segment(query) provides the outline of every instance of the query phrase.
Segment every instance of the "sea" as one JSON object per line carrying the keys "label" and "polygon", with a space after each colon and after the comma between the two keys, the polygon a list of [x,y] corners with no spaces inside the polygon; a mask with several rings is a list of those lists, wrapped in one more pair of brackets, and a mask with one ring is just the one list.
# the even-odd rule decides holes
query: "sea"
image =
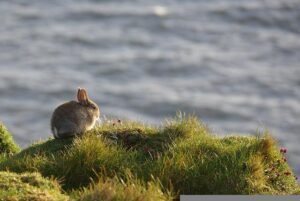
{"label": "sea", "polygon": [[38,140],[46,139],[52,136],[49,125],[52,112],[58,105],[66,101],[75,99],[78,87],[86,88],[92,100],[99,104],[102,118],[116,118],[133,120],[159,126],[166,119],[174,117],[178,111],[195,115],[217,135],[254,135],[268,130],[288,152],[288,161],[300,176],[300,6],[300,0],[134,0],[53,0],[49,1],[33,0],[0,0],[0,119],[7,127],[15,139],[23,148]]}

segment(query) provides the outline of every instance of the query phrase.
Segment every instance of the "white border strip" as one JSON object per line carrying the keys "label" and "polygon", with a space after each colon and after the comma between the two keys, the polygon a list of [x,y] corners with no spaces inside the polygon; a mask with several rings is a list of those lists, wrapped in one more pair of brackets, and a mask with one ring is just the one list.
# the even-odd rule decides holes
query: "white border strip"
{"label": "white border strip", "polygon": [[300,201],[300,195],[285,195],[281,196],[269,195],[202,195],[204,196],[198,195],[181,195],[180,197],[180,201]]}

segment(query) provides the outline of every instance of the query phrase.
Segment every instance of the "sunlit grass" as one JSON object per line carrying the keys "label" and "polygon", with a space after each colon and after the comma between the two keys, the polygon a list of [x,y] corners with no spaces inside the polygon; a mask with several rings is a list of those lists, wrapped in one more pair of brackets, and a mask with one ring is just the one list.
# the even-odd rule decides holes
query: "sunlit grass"
{"label": "sunlit grass", "polygon": [[16,153],[20,151],[20,147],[14,142],[12,136],[8,131],[4,125],[0,122],[0,154],[3,155],[10,155]]}
{"label": "sunlit grass", "polygon": [[[176,197],[180,194],[299,194],[299,188],[291,169],[284,160],[284,154],[280,152],[275,140],[267,133],[257,136],[230,136],[221,138],[212,134],[210,130],[195,117],[180,115],[174,119],[167,121],[160,127],[154,127],[137,122],[125,121],[108,121],[79,137],[71,139],[50,139],[46,141],[37,143],[11,157],[3,158],[0,164],[0,170],[9,170],[15,172],[39,172],[46,177],[53,177],[59,180],[63,189],[72,194],[77,194],[76,199],[87,200],[87,199],[96,200],[94,195],[111,196],[116,200],[122,200],[125,196],[124,192],[132,192],[132,196],[125,199],[135,201],[137,197],[150,195],[153,190],[158,193],[154,195],[166,201],[172,196]],[[108,188],[115,189],[111,193]],[[78,196],[79,192],[83,196]]]}
{"label": "sunlit grass", "polygon": [[165,201],[172,200],[173,198],[170,192],[162,192],[160,182],[155,180],[147,182],[147,183],[139,180],[135,178],[130,174],[128,174],[125,181],[122,179],[116,177],[112,178],[106,177],[107,178],[101,177],[97,183],[93,183],[88,187],[82,190],[76,191],[71,193],[71,197],[80,201],[89,201],[110,200],[120,201],[129,200],[157,201]]}
{"label": "sunlit grass", "polygon": [[19,174],[8,172],[0,172],[0,200],[11,201],[55,201],[68,201],[70,198],[66,195],[62,195],[59,184],[54,180],[46,179],[42,177],[39,173],[27,173]]}

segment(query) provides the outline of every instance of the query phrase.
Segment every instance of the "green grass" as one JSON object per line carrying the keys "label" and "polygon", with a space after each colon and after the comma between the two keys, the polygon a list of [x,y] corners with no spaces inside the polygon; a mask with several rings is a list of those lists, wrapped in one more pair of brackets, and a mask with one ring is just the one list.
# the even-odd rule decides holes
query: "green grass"
{"label": "green grass", "polygon": [[116,177],[112,178],[102,178],[96,183],[91,184],[89,187],[77,192],[73,193],[73,197],[77,200],[82,201],[94,201],[111,200],[116,201],[133,200],[140,201],[138,200],[149,201],[171,201],[173,198],[170,192],[163,193],[161,189],[159,181],[151,181],[146,183],[139,180],[130,175],[126,178],[127,182],[124,182],[123,180]]}
{"label": "green grass", "polygon": [[[0,122],[0,155],[8,155],[16,153],[20,151],[20,150],[19,146],[14,143],[12,136],[8,131],[4,125]],[[1,162],[1,158],[0,160]]]}
{"label": "green grass", "polygon": [[61,193],[59,184],[53,180],[45,179],[38,173],[27,173],[19,174],[8,172],[0,172],[0,200],[11,201],[16,201],[20,200],[25,201],[65,201],[69,200],[69,197]]}
{"label": "green grass", "polygon": [[280,152],[275,140],[267,133],[257,136],[230,136],[221,138],[212,134],[210,130],[193,116],[179,116],[174,119],[166,122],[160,127],[155,127],[136,122],[127,121],[123,122],[107,122],[80,137],[69,139],[50,139],[33,145],[10,157],[2,157],[0,165],[0,170],[7,170],[18,173],[27,172],[38,172],[45,177],[58,179],[62,188],[75,200],[100,200],[96,196],[110,200],[151,200],[151,195],[159,200],[169,200],[173,197],[177,197],[181,194],[286,194],[300,194],[300,188],[288,164],[283,160],[284,154]]}

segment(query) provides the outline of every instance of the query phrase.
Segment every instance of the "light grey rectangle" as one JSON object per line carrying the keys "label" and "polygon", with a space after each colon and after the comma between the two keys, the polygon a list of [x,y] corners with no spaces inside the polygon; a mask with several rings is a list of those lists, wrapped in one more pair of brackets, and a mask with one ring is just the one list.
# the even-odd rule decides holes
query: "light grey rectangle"
{"label": "light grey rectangle", "polygon": [[286,195],[281,196],[269,195],[181,195],[180,197],[180,201],[300,201],[300,196],[296,195]]}

